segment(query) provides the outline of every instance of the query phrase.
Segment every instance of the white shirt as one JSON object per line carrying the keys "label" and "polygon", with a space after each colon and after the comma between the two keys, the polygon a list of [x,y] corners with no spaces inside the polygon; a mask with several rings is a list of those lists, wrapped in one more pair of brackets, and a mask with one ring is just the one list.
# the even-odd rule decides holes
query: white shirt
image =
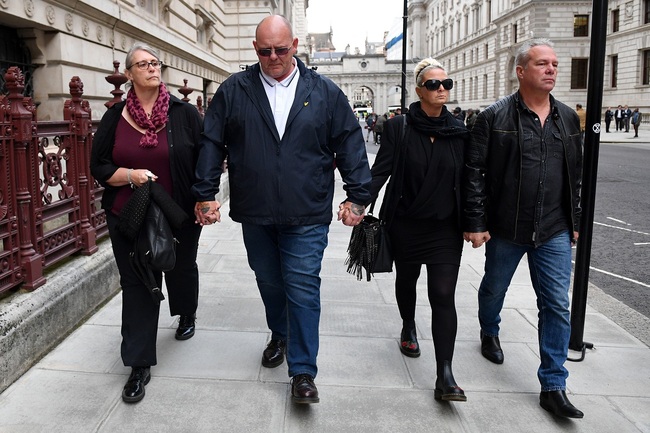
{"label": "white shirt", "polygon": [[298,67],[294,64],[294,68],[290,75],[280,82],[271,77],[260,70],[260,74],[264,87],[274,118],[275,124],[281,140],[284,134],[289,113],[294,100],[298,81],[299,80]]}

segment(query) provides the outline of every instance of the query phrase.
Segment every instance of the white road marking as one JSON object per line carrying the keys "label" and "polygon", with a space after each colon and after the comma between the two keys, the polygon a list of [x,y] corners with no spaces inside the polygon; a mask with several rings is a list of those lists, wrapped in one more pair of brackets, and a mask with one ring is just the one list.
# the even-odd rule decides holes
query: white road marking
{"label": "white road marking", "polygon": [[641,234],[650,236],[650,233],[630,229],[611,225],[602,223],[594,222],[595,225],[598,225],[611,228],[627,231],[629,232]]}
{"label": "white road marking", "polygon": [[[603,270],[590,266],[590,270],[593,270],[610,276],[624,280],[630,282],[649,288],[650,288],[650,284],[648,284],[635,280],[622,276]],[[574,263],[575,265],[575,261],[571,261]]]}
{"label": "white road marking", "polygon": [[632,225],[621,220],[616,219],[611,217],[606,217],[606,219],[612,220],[612,221],[627,225]]}

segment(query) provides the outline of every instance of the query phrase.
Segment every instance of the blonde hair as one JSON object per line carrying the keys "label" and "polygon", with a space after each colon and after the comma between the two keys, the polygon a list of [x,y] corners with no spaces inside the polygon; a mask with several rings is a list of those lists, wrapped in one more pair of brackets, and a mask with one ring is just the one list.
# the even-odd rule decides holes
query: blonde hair
{"label": "blonde hair", "polygon": [[444,67],[440,62],[433,58],[429,57],[422,60],[417,64],[414,70],[414,79],[417,86],[420,87],[423,85],[421,77],[425,74],[422,73],[430,69],[440,69],[445,71]]}

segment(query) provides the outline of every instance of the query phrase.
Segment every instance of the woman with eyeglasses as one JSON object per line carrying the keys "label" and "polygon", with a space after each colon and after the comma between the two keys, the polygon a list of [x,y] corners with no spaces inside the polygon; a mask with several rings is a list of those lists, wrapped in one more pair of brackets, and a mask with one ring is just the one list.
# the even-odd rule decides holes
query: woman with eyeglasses
{"label": "woman with eyeglasses", "polygon": [[[177,241],[175,268],[164,273],[171,316],[181,316],[174,338],[185,341],[194,335],[199,285],[196,259],[201,226],[193,222],[195,201],[189,192],[196,179],[197,146],[202,129],[202,120],[196,108],[170,94],[161,78],[162,63],[156,50],[142,43],[136,43],[127,54],[124,73],[132,85],[125,100],[114,105],[105,112],[94,138],[91,155],[91,172],[100,184],[105,187],[102,199],[113,250],[119,272],[122,291],[122,335],[121,354],[124,365],[133,368],[122,393],[123,400],[130,403],[142,400],[145,394],[145,385],[150,381],[150,367],[157,364],[156,343],[160,303],[155,301],[150,292],[131,267],[129,256],[135,244],[119,228],[120,214],[135,190],[151,180],[160,185],[188,216],[184,225],[172,230]],[[154,272],[158,287],[162,287],[162,272]]]}
{"label": "woman with eyeglasses", "polygon": [[395,292],[402,323],[399,349],[404,355],[415,358],[421,355],[415,324],[416,288],[422,265],[427,265],[427,292],[432,313],[431,327],[437,368],[434,396],[437,400],[454,401],[467,401],[464,391],[457,385],[452,372],[452,364],[457,328],[457,317],[454,299],[463,245],[463,240],[460,222],[460,184],[464,158],[464,147],[469,134],[467,128],[447,110],[445,106],[454,83],[440,63],[434,59],[428,58],[418,63],[414,71],[418,101],[411,104],[407,114],[394,117],[385,123],[382,143],[372,168],[372,197],[376,198],[385,182],[389,180],[381,207],[380,218],[387,223],[396,271]]}

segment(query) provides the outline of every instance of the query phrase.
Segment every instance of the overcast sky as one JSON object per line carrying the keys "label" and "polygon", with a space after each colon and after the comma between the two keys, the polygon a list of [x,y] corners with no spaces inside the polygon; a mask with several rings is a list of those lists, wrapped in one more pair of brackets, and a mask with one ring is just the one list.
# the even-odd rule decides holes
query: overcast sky
{"label": "overcast sky", "polygon": [[403,1],[395,0],[309,0],[309,6],[307,10],[308,32],[313,33],[328,33],[331,25],[333,32],[333,43],[337,51],[344,51],[347,44],[350,44],[352,50],[357,46],[364,52],[366,36],[370,42],[382,42],[384,31],[389,31],[396,21],[400,26],[403,13]]}

